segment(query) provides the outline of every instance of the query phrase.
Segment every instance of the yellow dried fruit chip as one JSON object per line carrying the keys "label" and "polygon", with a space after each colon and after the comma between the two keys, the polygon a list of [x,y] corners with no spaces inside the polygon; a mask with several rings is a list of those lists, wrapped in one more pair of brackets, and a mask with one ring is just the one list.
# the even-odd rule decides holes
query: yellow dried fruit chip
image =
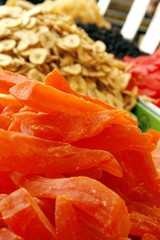
{"label": "yellow dried fruit chip", "polygon": [[48,31],[42,31],[37,35],[39,36],[39,40],[42,46],[43,47],[48,49],[52,48],[55,43],[56,40],[55,39],[52,34],[53,33],[51,33]]}
{"label": "yellow dried fruit chip", "polygon": [[123,89],[127,88],[128,85],[131,78],[131,75],[128,73],[126,73],[124,77],[122,74],[121,78],[122,80],[121,81],[122,87]]}
{"label": "yellow dried fruit chip", "polygon": [[9,11],[8,7],[4,5],[5,6],[1,6],[0,11],[0,18],[2,19],[9,16]]}
{"label": "yellow dried fruit chip", "polygon": [[12,32],[10,30],[3,26],[1,26],[0,29],[0,38],[2,38],[7,36]]}
{"label": "yellow dried fruit chip", "polygon": [[41,13],[42,11],[42,7],[40,6],[34,6],[36,7],[32,8],[28,11],[27,12],[26,14],[31,17],[31,16],[35,16]]}
{"label": "yellow dried fruit chip", "polygon": [[34,50],[34,48],[30,50],[29,58],[30,62],[36,65],[40,65],[44,63],[46,58],[48,54],[48,50],[43,48],[35,48]]}
{"label": "yellow dried fruit chip", "polygon": [[4,19],[1,19],[0,24],[0,28],[3,27],[13,28],[17,27],[22,23],[21,19],[6,18],[2,18]]}
{"label": "yellow dried fruit chip", "polygon": [[61,49],[66,51],[69,49],[64,45],[63,40],[64,39],[59,38],[57,39],[56,40],[56,46]]}
{"label": "yellow dried fruit chip", "polygon": [[26,49],[26,50],[20,52],[20,55],[23,57],[28,59],[28,58],[30,54],[30,49]]}
{"label": "yellow dried fruit chip", "polygon": [[36,26],[37,22],[37,19],[35,17],[31,17],[29,20],[28,24],[26,26],[27,29],[32,29]]}
{"label": "yellow dried fruit chip", "polygon": [[84,93],[85,92],[86,94],[87,90],[87,84],[85,80],[82,76],[78,75],[74,76],[72,76],[68,78],[68,81],[71,87],[71,88],[80,93]]}
{"label": "yellow dried fruit chip", "polygon": [[28,41],[20,40],[16,48],[17,50],[21,52],[22,51],[26,50],[29,46],[29,45]]}
{"label": "yellow dried fruit chip", "polygon": [[8,39],[0,41],[0,52],[3,52],[12,50],[16,45],[16,41],[12,39]]}
{"label": "yellow dried fruit chip", "polygon": [[96,41],[95,41],[92,47],[93,51],[95,54],[100,53],[102,53],[106,51],[106,46],[102,41],[98,40]]}
{"label": "yellow dried fruit chip", "polygon": [[9,55],[5,54],[0,54],[0,66],[5,67],[11,64],[12,63],[12,59]]}
{"label": "yellow dried fruit chip", "polygon": [[24,13],[22,17],[22,26],[24,26],[24,27],[29,23],[30,19],[30,17],[26,14]]}
{"label": "yellow dried fruit chip", "polygon": [[60,63],[60,67],[68,66],[69,65],[73,65],[74,64],[74,60],[71,56],[67,55],[65,57],[64,55],[64,58],[62,58]]}
{"label": "yellow dried fruit chip", "polygon": [[24,64],[25,64],[25,60],[23,58],[19,57],[20,58],[14,58],[13,61],[13,65],[17,66],[18,67]]}
{"label": "yellow dried fruit chip", "polygon": [[73,75],[77,75],[81,74],[82,68],[80,64],[75,64],[73,65],[62,67],[62,69],[65,73]]}
{"label": "yellow dried fruit chip", "polygon": [[67,35],[67,36],[63,38],[63,43],[65,47],[71,49],[75,49],[79,47],[80,43],[80,37],[78,35],[74,34],[69,34],[71,35]]}
{"label": "yellow dried fruit chip", "polygon": [[34,34],[32,35],[33,34],[28,35],[28,40],[27,38],[28,41],[30,46],[31,46],[35,45],[39,43],[39,38],[37,34],[33,32],[30,32]]}
{"label": "yellow dried fruit chip", "polygon": [[80,62],[85,64],[89,65],[89,64],[93,59],[93,58],[88,52],[84,50],[84,48],[80,46],[77,51],[78,55],[78,58]]}
{"label": "yellow dried fruit chip", "polygon": [[41,72],[34,68],[34,69],[29,70],[29,73],[28,71],[27,76],[31,79],[35,79],[41,81],[43,81],[45,77],[45,74],[41,73]]}

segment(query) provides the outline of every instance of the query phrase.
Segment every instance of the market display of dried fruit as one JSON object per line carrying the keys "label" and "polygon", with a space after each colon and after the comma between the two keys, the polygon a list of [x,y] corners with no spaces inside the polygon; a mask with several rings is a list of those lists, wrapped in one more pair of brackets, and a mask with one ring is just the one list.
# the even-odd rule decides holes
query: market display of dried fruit
{"label": "market display of dried fruit", "polygon": [[36,5],[20,0],[17,1],[9,0],[6,5],[0,7],[0,68],[3,69],[20,73],[26,75],[31,78],[43,81],[46,75],[55,68],[59,70],[66,78],[73,89],[81,93],[98,98],[108,103],[121,109],[130,110],[134,107],[137,97],[137,86],[129,90],[127,89],[130,79],[130,74],[126,72],[126,65],[122,62],[114,58],[114,55],[106,53],[106,45],[100,41],[94,41],[89,37],[85,31],[77,27],[72,17],[61,14],[53,6],[50,2],[51,1]]}
{"label": "market display of dried fruit", "polygon": [[160,149],[157,144],[160,139],[160,133],[152,129],[144,134],[138,127],[136,122],[130,117],[126,111],[118,109],[99,100],[75,92],[69,85],[65,78],[55,69],[46,76],[43,83],[9,71],[0,70],[0,177],[0,239],[7,240],[13,239],[18,240],[97,240],[158,240],[160,236],[160,204],[159,177]]}
{"label": "market display of dried fruit", "polygon": [[[128,112],[135,106],[138,94],[143,95],[159,104],[159,62],[160,50],[151,56],[145,56],[133,59],[128,56],[121,61],[117,59],[126,55],[137,56],[142,53],[133,45],[121,38],[120,34],[106,22],[100,14],[95,0],[57,0],[53,1],[47,0],[42,4],[34,5],[28,1],[18,0],[8,0],[6,5],[0,7],[0,240],[132,240],[160,240],[160,133],[152,128],[143,133],[138,126],[138,122],[133,119]],[[119,41],[117,45],[113,40],[116,35]],[[107,34],[111,34],[113,38],[109,39]]]}

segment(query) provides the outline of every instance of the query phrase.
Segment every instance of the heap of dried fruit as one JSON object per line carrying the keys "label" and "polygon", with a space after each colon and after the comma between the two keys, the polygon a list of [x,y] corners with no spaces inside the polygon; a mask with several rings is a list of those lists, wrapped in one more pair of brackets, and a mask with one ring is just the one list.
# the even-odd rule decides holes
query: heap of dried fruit
{"label": "heap of dried fruit", "polygon": [[143,133],[138,127],[136,122],[128,116],[126,111],[118,109],[103,102],[98,99],[91,98],[73,91],[66,80],[56,69],[47,75],[43,83],[35,80],[31,80],[25,76],[0,69],[0,240],[7,240],[141,240],[160,240],[160,148],[154,148],[160,139],[160,132],[150,129],[147,133]]}
{"label": "heap of dried fruit", "polygon": [[[104,28],[109,29],[111,28],[111,24],[101,15],[99,8],[96,2],[96,0],[77,0],[79,1],[71,0],[54,0],[54,3],[53,0],[45,0],[48,1],[52,1],[52,3],[57,10],[66,14],[69,15],[73,16],[76,19],[78,19],[85,23],[95,23],[100,27],[106,27]],[[85,11],[85,15],[84,13]]]}
{"label": "heap of dried fruit", "polygon": [[77,27],[74,21],[71,17],[64,15],[60,15],[52,5],[46,2],[35,6],[30,3],[21,0],[15,1],[8,1],[8,5],[0,7],[0,68],[3,69],[20,73],[26,75],[31,78],[43,81],[45,75],[55,68],[57,68],[66,78],[74,90],[90,96],[98,98],[110,104],[122,109],[131,110],[135,104],[137,96],[137,88],[134,88],[128,91],[127,88],[130,78],[130,74],[126,73],[126,65],[120,61],[115,59],[113,55],[107,53],[105,44],[100,41],[94,41],[89,37],[85,31]]}

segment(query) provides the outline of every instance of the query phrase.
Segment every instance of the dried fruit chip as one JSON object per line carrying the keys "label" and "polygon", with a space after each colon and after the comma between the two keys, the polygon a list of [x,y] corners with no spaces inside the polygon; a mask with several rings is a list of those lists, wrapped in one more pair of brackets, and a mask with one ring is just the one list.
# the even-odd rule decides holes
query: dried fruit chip
{"label": "dried fruit chip", "polygon": [[31,49],[30,51],[29,58],[30,62],[34,64],[39,65],[44,63],[46,58],[48,54],[48,50],[43,48],[34,48],[36,49]]}
{"label": "dried fruit chip", "polygon": [[7,40],[2,40],[0,43],[0,50],[1,52],[5,51],[9,51],[13,49],[16,45],[16,41],[12,39],[5,39]]}
{"label": "dried fruit chip", "polygon": [[26,14],[27,15],[31,17],[31,16],[35,16],[42,12],[42,7],[41,6],[37,6],[35,7],[30,9]]}
{"label": "dried fruit chip", "polygon": [[74,49],[79,47],[80,43],[80,37],[78,35],[74,34],[71,34],[69,35],[65,37],[64,36],[63,42],[64,46],[70,49]]}
{"label": "dried fruit chip", "polygon": [[93,51],[95,54],[103,52],[107,51],[106,50],[106,45],[101,41],[98,40],[94,42],[96,43],[93,44]]}
{"label": "dried fruit chip", "polygon": [[17,27],[21,24],[21,20],[19,19],[8,18],[4,18],[2,19],[1,19],[0,23],[0,27],[6,27],[13,28]]}
{"label": "dried fruit chip", "polygon": [[55,42],[55,37],[54,39],[53,34],[48,31],[41,31],[39,34],[39,40],[42,46],[42,47],[50,49],[51,48],[52,48]]}
{"label": "dried fruit chip", "polygon": [[1,26],[0,29],[0,38],[2,38],[10,34],[11,33],[10,30],[3,26]]}
{"label": "dried fruit chip", "polygon": [[29,45],[28,41],[20,40],[18,44],[16,49],[21,52],[22,51],[26,50],[29,46]]}
{"label": "dried fruit chip", "polygon": [[12,62],[12,58],[8,55],[4,54],[0,54],[0,65],[4,67],[5,67],[11,64]]}
{"label": "dried fruit chip", "polygon": [[28,73],[28,77],[32,79],[36,79],[38,75],[38,79],[42,81],[43,81],[44,77],[45,77],[45,75],[41,73],[41,72],[36,69],[31,69]]}
{"label": "dried fruit chip", "polygon": [[82,68],[80,64],[73,64],[75,65],[66,66],[62,68],[62,71],[66,72],[68,74],[75,75],[79,75],[81,72]]}

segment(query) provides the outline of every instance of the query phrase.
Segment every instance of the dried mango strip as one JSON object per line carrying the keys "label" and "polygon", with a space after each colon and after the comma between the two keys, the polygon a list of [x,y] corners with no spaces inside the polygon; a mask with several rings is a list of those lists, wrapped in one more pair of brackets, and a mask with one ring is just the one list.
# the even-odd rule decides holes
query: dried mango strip
{"label": "dried mango strip", "polygon": [[29,111],[24,112],[20,112],[12,115],[12,121],[9,128],[10,131],[17,131],[21,132],[46,139],[65,142],[70,143],[78,140],[83,138],[87,138],[96,135],[109,125],[110,125],[117,121],[117,120],[125,115],[124,111],[116,110],[108,111],[110,110],[104,110],[106,111],[91,113],[87,113],[84,115],[79,116],[74,116],[66,113],[54,112],[51,114],[40,113],[28,112]]}
{"label": "dried mango strip", "polygon": [[77,97],[73,95],[65,93],[51,87],[35,81],[28,80],[28,81],[18,83],[14,87],[10,88],[10,93],[20,101],[24,104],[37,110],[42,112],[51,113],[55,111],[64,112],[69,113],[73,115],[80,115],[85,114],[88,112],[95,112],[102,111],[106,110],[102,107],[98,105]]}
{"label": "dried mango strip", "polygon": [[8,171],[18,171],[28,173],[44,174],[53,169],[55,173],[64,173],[86,169],[96,166],[117,176],[122,176],[121,168],[114,156],[108,152],[99,150],[80,149],[72,146],[66,143],[57,142],[43,139],[27,135],[22,133],[7,131],[0,129],[0,161],[1,171],[5,172]]}

